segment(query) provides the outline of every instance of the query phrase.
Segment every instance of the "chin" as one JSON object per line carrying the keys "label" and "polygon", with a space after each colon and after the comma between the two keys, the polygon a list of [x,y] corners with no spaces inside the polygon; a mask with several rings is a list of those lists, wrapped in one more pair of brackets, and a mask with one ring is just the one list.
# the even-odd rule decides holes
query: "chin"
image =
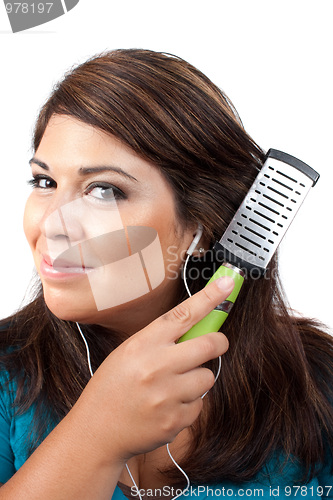
{"label": "chin", "polygon": [[47,306],[52,313],[58,318],[65,321],[92,323],[96,316],[96,306],[91,296],[92,301],[87,297],[77,297],[73,294],[56,294],[44,289],[44,299]]}

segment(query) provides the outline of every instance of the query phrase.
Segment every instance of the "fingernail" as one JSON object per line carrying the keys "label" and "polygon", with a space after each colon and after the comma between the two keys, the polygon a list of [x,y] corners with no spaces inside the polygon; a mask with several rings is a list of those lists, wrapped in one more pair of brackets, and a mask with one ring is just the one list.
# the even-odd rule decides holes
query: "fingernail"
{"label": "fingernail", "polygon": [[234,285],[234,279],[228,276],[224,276],[224,277],[219,278],[215,281],[219,289],[226,292],[233,289]]}

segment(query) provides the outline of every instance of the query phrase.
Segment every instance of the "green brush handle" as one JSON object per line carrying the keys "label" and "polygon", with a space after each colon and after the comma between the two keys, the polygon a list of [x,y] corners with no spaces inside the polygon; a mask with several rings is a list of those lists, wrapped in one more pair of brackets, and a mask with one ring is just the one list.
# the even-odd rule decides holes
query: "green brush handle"
{"label": "green brush handle", "polygon": [[221,305],[225,310],[214,309],[205,317],[196,324],[177,341],[181,342],[209,333],[218,331],[228,316],[228,312],[231,308],[237,297],[244,281],[244,275],[241,270],[226,263],[223,263],[208,282],[207,285],[213,281],[221,277],[226,276],[232,277],[235,283],[234,287],[231,293]]}

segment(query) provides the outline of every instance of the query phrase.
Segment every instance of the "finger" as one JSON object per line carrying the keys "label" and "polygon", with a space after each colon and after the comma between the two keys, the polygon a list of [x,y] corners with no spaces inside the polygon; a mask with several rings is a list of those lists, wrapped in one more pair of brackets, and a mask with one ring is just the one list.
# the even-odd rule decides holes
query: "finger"
{"label": "finger", "polygon": [[181,405],[175,417],[175,422],[171,422],[170,428],[177,429],[176,432],[173,432],[173,436],[170,432],[169,443],[173,441],[179,433],[183,429],[188,427],[193,424],[193,423],[198,417],[203,407],[203,401],[201,396],[194,400],[189,403],[185,403]]}
{"label": "finger", "polygon": [[150,326],[154,332],[158,331],[160,335],[167,341],[174,342],[200,320],[204,317],[229,296],[234,286],[234,281],[231,277],[225,276],[214,281],[192,296],[150,324]]}
{"label": "finger", "polygon": [[179,386],[181,389],[180,396],[182,403],[191,403],[199,398],[213,387],[215,380],[215,376],[211,370],[207,368],[196,368],[182,375],[179,381]]}
{"label": "finger", "polygon": [[184,427],[188,427],[193,424],[193,423],[198,417],[203,407],[203,401],[200,395],[197,399],[189,403],[185,403],[182,405],[183,415],[183,423]]}
{"label": "finger", "polygon": [[173,349],[173,357],[176,368],[177,366],[177,360],[181,360],[181,364],[179,364],[178,373],[184,373],[197,367],[224,354],[229,349],[229,343],[227,338],[222,332],[213,332],[187,341],[183,343],[176,344]]}

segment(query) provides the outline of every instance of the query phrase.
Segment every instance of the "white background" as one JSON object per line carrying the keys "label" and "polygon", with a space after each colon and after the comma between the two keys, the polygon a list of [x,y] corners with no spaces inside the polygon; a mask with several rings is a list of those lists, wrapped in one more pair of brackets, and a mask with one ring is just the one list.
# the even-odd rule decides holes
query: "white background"
{"label": "white background", "polygon": [[333,316],[331,301],[332,247],[332,214],[333,178],[332,169],[333,53],[333,2],[329,0],[278,0],[201,0],[155,1],[147,0],[80,0],[79,4],[67,14],[49,23],[21,33],[12,34],[4,6],[0,3],[0,35],[1,77],[0,81],[1,161],[0,225],[1,229],[0,262],[0,317],[4,317],[19,307],[32,275],[33,263],[22,229],[22,218],[25,200],[29,192],[28,186],[31,133],[38,110],[56,82],[71,66],[107,49],[137,47],[169,52],[183,57],[203,71],[230,97],[240,114],[246,129],[265,150],[271,147],[283,150],[301,159],[321,173],[321,179],[309,195],[280,247],[282,277],[291,306],[305,315],[317,318],[332,326]]}

